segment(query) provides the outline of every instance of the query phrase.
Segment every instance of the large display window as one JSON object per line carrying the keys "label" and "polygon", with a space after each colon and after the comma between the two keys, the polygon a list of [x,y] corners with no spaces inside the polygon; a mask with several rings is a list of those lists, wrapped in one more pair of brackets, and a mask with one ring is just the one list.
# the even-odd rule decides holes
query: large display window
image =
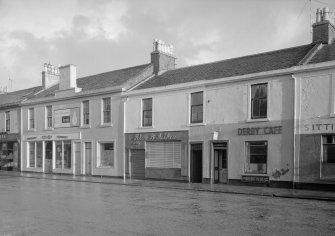
{"label": "large display window", "polygon": [[0,145],[0,169],[3,170],[12,170],[16,168],[18,168],[18,143],[16,142],[1,142]]}

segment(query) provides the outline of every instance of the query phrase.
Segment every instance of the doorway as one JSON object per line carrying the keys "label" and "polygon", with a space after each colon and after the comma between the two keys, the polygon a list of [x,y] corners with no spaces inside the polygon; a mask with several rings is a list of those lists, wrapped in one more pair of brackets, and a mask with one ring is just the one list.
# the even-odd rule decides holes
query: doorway
{"label": "doorway", "polygon": [[46,141],[45,144],[45,173],[52,173],[53,166],[52,163],[53,150],[53,146],[52,141]]}
{"label": "doorway", "polygon": [[202,181],[203,176],[202,171],[202,144],[191,144],[191,179],[190,179],[192,183],[201,183]]}
{"label": "doorway", "polygon": [[131,149],[130,152],[130,157],[131,164],[130,162],[131,168],[131,178],[144,179],[145,177],[145,150],[143,149]]}
{"label": "doorway", "polygon": [[91,165],[92,161],[92,143],[90,142],[85,142],[85,175],[91,175],[92,173],[92,169]]}
{"label": "doorway", "polygon": [[81,175],[82,173],[82,167],[81,150],[81,143],[79,142],[75,142],[73,143],[74,145],[74,150],[75,166],[75,175]]}
{"label": "doorway", "polygon": [[213,143],[214,157],[214,183],[227,183],[228,181],[228,177],[227,158],[227,143],[225,142],[223,143]]}

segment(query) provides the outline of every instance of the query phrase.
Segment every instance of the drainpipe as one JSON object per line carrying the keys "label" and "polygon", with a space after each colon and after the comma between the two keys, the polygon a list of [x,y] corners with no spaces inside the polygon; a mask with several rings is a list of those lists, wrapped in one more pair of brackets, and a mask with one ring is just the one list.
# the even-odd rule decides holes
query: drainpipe
{"label": "drainpipe", "polygon": [[298,85],[297,78],[293,75],[295,74],[291,74],[291,76],[294,81],[294,135],[294,162],[293,171],[294,169],[293,176],[293,188],[295,188],[295,184],[300,182],[299,181],[300,160],[300,131],[299,129],[300,125],[301,107],[300,101],[301,103],[300,94],[300,86]]}
{"label": "drainpipe", "polygon": [[128,97],[123,97],[121,101],[123,102],[123,132],[122,136],[123,144],[122,146],[123,150],[123,176],[125,182],[126,180],[126,147],[125,141],[126,127],[126,103],[128,99]]}
{"label": "drainpipe", "polygon": [[22,145],[23,139],[23,126],[22,121],[23,123],[22,116],[22,107],[21,105],[19,109],[20,113],[20,144],[19,142],[20,146],[19,154],[20,156],[20,171],[22,174],[22,168],[23,164],[22,160],[23,152],[23,143]]}

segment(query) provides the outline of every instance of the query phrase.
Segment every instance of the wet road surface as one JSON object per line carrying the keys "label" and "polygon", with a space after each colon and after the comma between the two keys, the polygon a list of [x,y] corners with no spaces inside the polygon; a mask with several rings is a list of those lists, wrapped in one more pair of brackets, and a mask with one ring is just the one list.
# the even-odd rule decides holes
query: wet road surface
{"label": "wet road surface", "polygon": [[335,202],[265,197],[219,193],[130,186],[56,180],[9,177],[1,176],[0,181],[0,236],[6,235],[335,235]]}

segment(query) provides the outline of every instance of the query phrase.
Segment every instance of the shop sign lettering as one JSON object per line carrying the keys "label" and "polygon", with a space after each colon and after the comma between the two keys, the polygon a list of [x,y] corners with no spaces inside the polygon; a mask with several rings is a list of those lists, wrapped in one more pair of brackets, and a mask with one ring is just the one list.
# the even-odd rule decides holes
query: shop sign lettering
{"label": "shop sign lettering", "polygon": [[268,126],[266,127],[261,127],[243,128],[238,128],[238,134],[239,136],[256,135],[273,135],[282,134],[283,128],[282,126]]}
{"label": "shop sign lettering", "polygon": [[148,141],[165,140],[175,140],[177,137],[168,133],[159,133],[157,134],[148,134],[150,135],[136,134],[132,136],[131,141]]}
{"label": "shop sign lettering", "polygon": [[335,129],[335,124],[333,123],[317,123],[313,124],[304,124],[303,127],[303,131],[305,132],[322,131],[334,131]]}
{"label": "shop sign lettering", "polygon": [[79,133],[74,133],[70,134],[57,134],[39,135],[30,135],[24,136],[24,140],[28,141],[37,140],[58,140],[75,139],[79,139],[81,138],[81,134]]}
{"label": "shop sign lettering", "polygon": [[0,140],[13,139],[18,139],[19,137],[19,135],[17,134],[11,133],[13,134],[1,133],[0,134]]}
{"label": "shop sign lettering", "polygon": [[267,176],[258,176],[246,175],[242,175],[242,180],[240,181],[245,182],[261,183],[265,183],[269,182],[269,177]]}

